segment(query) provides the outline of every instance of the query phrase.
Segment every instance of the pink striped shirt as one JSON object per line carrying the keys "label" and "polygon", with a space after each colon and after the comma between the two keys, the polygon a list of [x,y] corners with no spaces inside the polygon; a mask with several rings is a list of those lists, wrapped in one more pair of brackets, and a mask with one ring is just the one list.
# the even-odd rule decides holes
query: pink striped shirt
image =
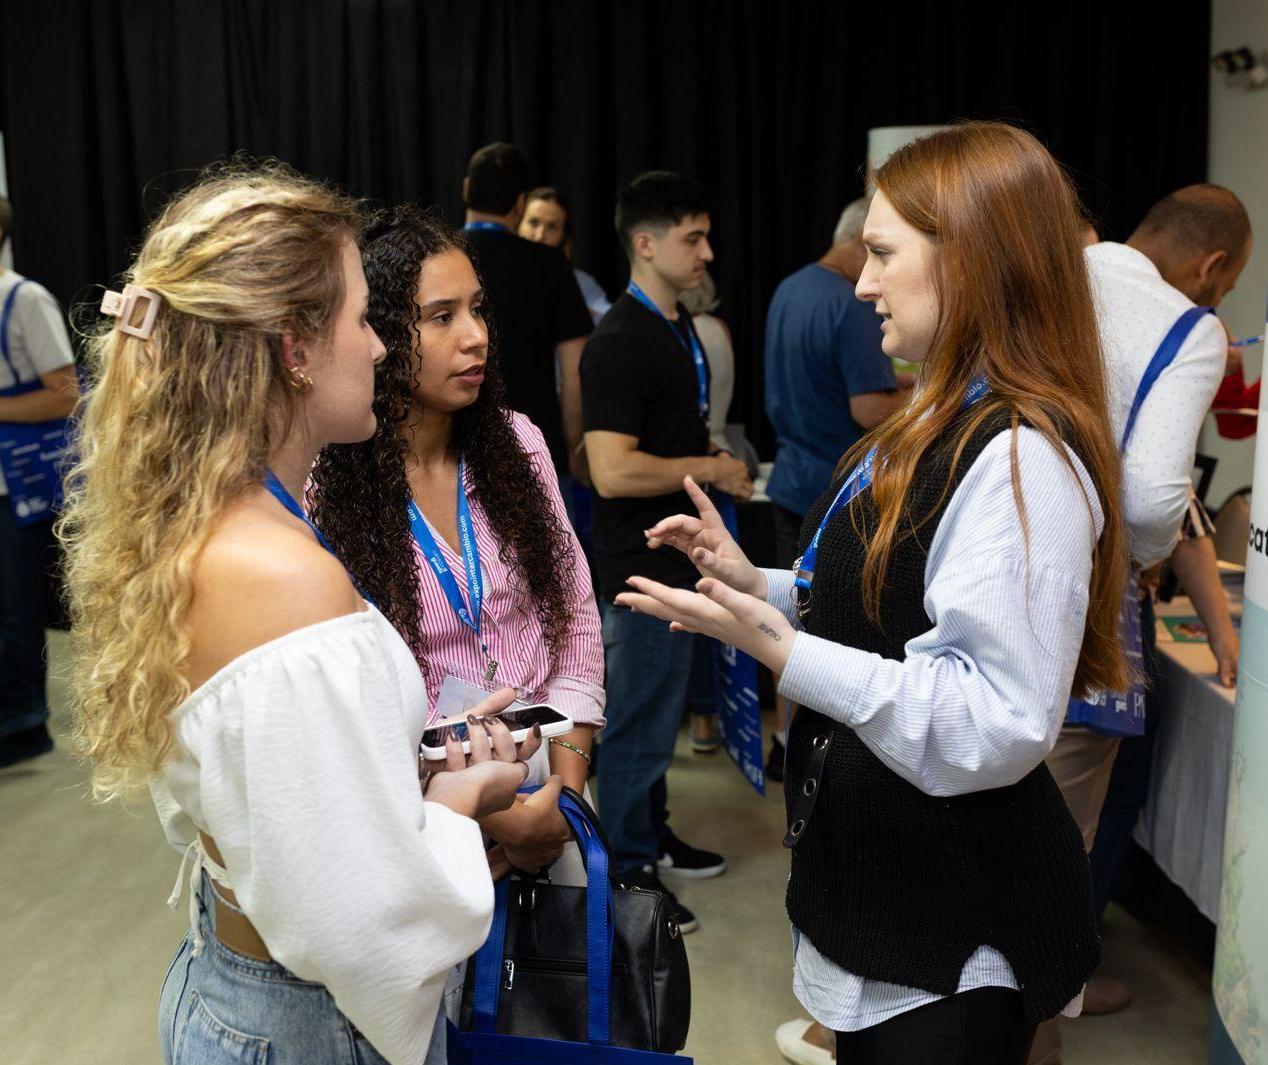
{"label": "pink striped shirt", "polygon": [[[539,429],[523,413],[512,414],[514,432],[547,491],[550,504],[572,541],[575,563],[572,573],[567,575],[570,618],[559,647],[558,661],[552,670],[543,630],[523,582],[500,557],[501,545],[468,478],[467,489],[484,583],[481,634],[498,666],[495,684],[519,687],[534,701],[548,702],[580,724],[602,727],[605,702],[604,659],[600,623],[587,562],[569,522],[548,448]],[[475,634],[456,617],[421,549],[414,543],[420,591],[420,623],[427,646],[429,721],[438,718],[435,708],[441,685],[447,674],[481,687],[485,661]],[[430,524],[431,531],[469,606],[464,558]]]}

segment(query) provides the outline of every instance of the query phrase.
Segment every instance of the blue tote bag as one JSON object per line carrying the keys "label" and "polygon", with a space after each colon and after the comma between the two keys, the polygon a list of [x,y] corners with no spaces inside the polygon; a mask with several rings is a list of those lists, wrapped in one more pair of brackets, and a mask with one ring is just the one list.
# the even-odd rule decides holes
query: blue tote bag
{"label": "blue tote bag", "polygon": [[[1121,639],[1134,680],[1127,692],[1095,692],[1082,699],[1070,698],[1066,723],[1081,725],[1112,735],[1131,737],[1143,735],[1145,728],[1145,684],[1140,609],[1137,594],[1138,567],[1131,563],[1120,609],[1119,626]],[[1120,443],[1120,454],[1125,454],[1140,408],[1159,376],[1172,362],[1191,331],[1205,315],[1212,312],[1211,307],[1194,307],[1185,311],[1171,327],[1148,365],[1137,390]]]}
{"label": "blue tote bag", "polygon": [[[62,504],[62,480],[60,467],[67,450],[67,418],[35,423],[0,422],[0,464],[17,524],[24,525],[52,518]],[[8,367],[15,383],[0,391],[0,397],[16,396],[38,390],[43,387],[38,380],[24,383],[20,381],[9,352],[8,326],[17,292],[26,281],[21,281],[11,289],[0,313],[0,356]]]}
{"label": "blue tote bag", "polygon": [[498,1033],[497,1028],[498,998],[507,974],[515,972],[504,957],[511,889],[509,877],[496,884],[493,924],[485,944],[469,963],[474,969],[471,1031],[464,1031],[447,1021],[447,1057],[450,1065],[684,1065],[690,1065],[691,1059],[668,1053],[614,1046],[611,1041],[614,910],[607,846],[584,801],[579,803],[565,788],[559,805],[577,840],[585,860],[588,883],[585,902],[586,970],[586,1043]]}

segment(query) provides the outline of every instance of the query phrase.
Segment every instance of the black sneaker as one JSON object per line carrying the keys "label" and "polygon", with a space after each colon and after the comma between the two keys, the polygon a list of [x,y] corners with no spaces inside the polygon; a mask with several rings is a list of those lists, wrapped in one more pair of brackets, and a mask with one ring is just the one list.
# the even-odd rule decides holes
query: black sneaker
{"label": "black sneaker", "polygon": [[719,854],[693,847],[676,837],[667,825],[662,828],[660,840],[660,857],[657,863],[659,870],[688,878],[701,879],[719,876],[727,870],[726,860]]}
{"label": "black sneaker", "polygon": [[769,755],[765,763],[764,772],[766,779],[782,783],[784,778],[784,769],[786,753],[785,746],[776,737],[772,737],[772,743]]}
{"label": "black sneaker", "polygon": [[660,893],[666,896],[669,902],[672,915],[680,930],[684,934],[694,931],[699,927],[699,921],[695,916],[662,882],[654,866],[648,865],[640,869],[619,874],[616,879],[625,886]]}
{"label": "black sneaker", "polygon": [[49,752],[54,749],[54,743],[44,723],[32,728],[13,733],[0,742],[0,768],[16,764]]}

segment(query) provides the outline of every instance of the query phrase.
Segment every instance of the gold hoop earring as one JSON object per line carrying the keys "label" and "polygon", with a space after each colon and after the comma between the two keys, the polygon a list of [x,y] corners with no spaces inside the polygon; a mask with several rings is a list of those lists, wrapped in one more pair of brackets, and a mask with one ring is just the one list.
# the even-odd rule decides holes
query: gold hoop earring
{"label": "gold hoop earring", "polygon": [[311,392],[315,386],[312,378],[297,366],[287,367],[288,379],[291,386],[297,393],[303,395]]}

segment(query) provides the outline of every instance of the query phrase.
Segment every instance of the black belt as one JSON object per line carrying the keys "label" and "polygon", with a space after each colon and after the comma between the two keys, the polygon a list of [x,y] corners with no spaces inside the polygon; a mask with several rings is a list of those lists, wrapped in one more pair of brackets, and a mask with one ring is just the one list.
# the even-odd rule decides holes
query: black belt
{"label": "black belt", "polygon": [[[827,754],[833,739],[833,732],[825,721],[821,720],[810,727],[813,732],[809,753],[804,765],[804,779],[793,790],[790,802],[789,825],[783,844],[786,848],[792,848],[799,842],[812,815],[821,786],[822,773]],[[798,712],[803,715],[808,712],[802,707]]]}

